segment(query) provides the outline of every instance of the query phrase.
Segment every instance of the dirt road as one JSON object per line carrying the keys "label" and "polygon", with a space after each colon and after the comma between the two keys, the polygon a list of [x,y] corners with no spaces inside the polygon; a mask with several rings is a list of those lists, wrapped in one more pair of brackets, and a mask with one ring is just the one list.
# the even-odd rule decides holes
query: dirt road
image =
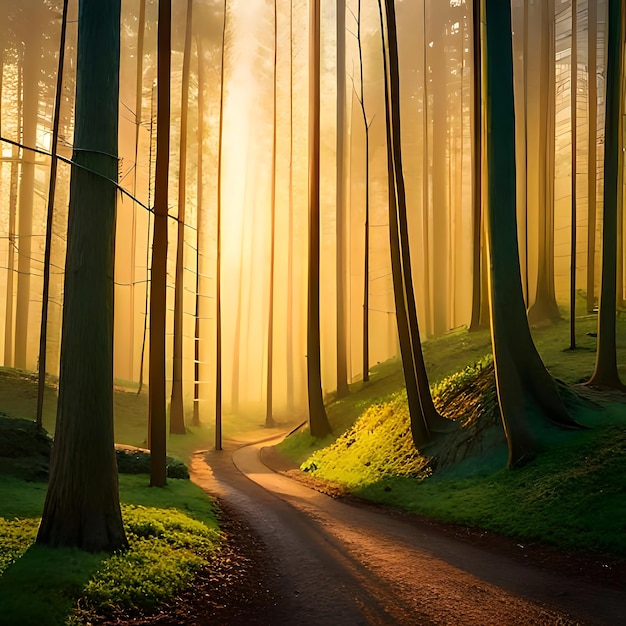
{"label": "dirt road", "polygon": [[495,626],[537,624],[626,624],[626,593],[618,584],[601,586],[579,576],[568,576],[530,565],[521,558],[512,558],[456,539],[425,525],[380,511],[339,501],[270,470],[261,461],[260,449],[273,443],[265,442],[196,456],[191,467],[194,480],[248,520],[264,545],[272,568],[266,583],[273,599],[271,610],[254,621],[278,626],[394,624],[421,625],[437,624]]}

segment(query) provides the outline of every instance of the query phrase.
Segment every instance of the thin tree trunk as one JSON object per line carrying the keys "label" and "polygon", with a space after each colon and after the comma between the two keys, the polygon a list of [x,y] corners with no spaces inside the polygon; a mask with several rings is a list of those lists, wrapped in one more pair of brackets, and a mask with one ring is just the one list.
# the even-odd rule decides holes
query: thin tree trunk
{"label": "thin tree trunk", "polygon": [[596,305],[595,298],[596,223],[597,211],[597,184],[596,180],[597,174],[597,4],[593,0],[588,2],[588,75],[587,79],[588,89],[588,177],[587,184],[588,206],[587,257],[587,312],[592,313]]}
{"label": "thin tree trunk", "polygon": [[473,127],[472,136],[472,179],[473,183],[472,196],[472,270],[472,309],[469,330],[475,331],[481,328],[481,258],[482,236],[482,97],[482,65],[481,42],[481,13],[480,0],[472,0],[472,25],[473,53],[472,114]]}
{"label": "thin tree trunk", "polygon": [[158,48],[157,81],[158,86],[157,139],[155,185],[154,226],[151,272],[149,380],[149,410],[151,465],[150,485],[162,487],[166,485],[166,446],[167,430],[166,407],[166,310],[168,227],[169,156],[170,142],[170,78],[171,56],[171,0],[159,0],[158,11]]}
{"label": "thin tree trunk", "polygon": [[[12,157],[10,174],[9,205],[8,242],[7,277],[5,320],[4,357],[4,367],[14,367],[14,284],[16,237],[15,223],[16,225],[17,201],[20,175],[19,177],[20,152],[18,147],[14,145],[12,149]],[[17,135],[21,134],[23,121],[22,92],[22,86],[23,78],[21,61],[18,61],[17,115]]]}
{"label": "thin tree trunk", "polygon": [[433,322],[433,312],[434,308],[431,277],[430,222],[429,216],[430,204],[429,182],[431,173],[429,167],[430,162],[428,104],[428,92],[427,33],[426,29],[427,21],[427,0],[422,0],[423,8],[423,59],[422,72],[423,76],[422,107],[422,135],[423,139],[422,180],[422,251],[424,283],[425,310],[424,325],[427,336],[432,335],[434,331]]}
{"label": "thin tree trunk", "polygon": [[621,83],[623,74],[624,30],[624,8],[621,0],[609,0],[607,58],[607,80],[604,167],[604,191],[602,265],[602,276],[598,324],[598,344],[595,369],[588,384],[592,385],[623,389],[617,369],[616,344],[616,270],[618,261],[617,254],[617,225],[618,201],[620,196],[619,183],[619,168],[622,139],[619,135],[621,108]]}
{"label": "thin tree trunk", "polygon": [[68,6],[69,0],[64,0],[62,15],[55,101],[52,131],[51,156],[51,167],[50,172],[44,257],[42,307],[38,369],[38,389],[36,415],[36,423],[38,428],[42,428],[43,407],[45,384],[46,366],[47,328],[49,301],[51,250],[57,170],[58,160],[57,155],[63,76],[63,66],[64,62]]}
{"label": "thin tree trunk", "polygon": [[[150,250],[151,220],[151,213],[148,213],[147,235],[146,246],[146,255],[145,259],[146,267],[145,295],[144,302],[144,319],[139,374],[139,379],[137,395],[142,393],[143,385],[146,340],[148,328],[148,315],[149,297],[151,285]],[[155,85],[151,91],[151,106],[149,136],[148,186],[148,206],[151,206],[152,176],[152,168],[154,147],[155,95]]]}
{"label": "thin tree trunk", "polygon": [[577,26],[577,0],[572,0],[571,10],[572,14],[571,70],[570,87],[571,110],[571,222],[570,265],[570,349],[576,349],[576,275],[577,253],[577,121],[578,59],[577,37],[578,33]]}
{"label": "thin tree trunk", "polygon": [[345,396],[348,392],[346,318],[346,296],[345,292],[346,272],[346,241],[345,225],[346,219],[344,189],[345,184],[344,177],[344,160],[345,96],[345,0],[336,0],[336,34],[337,38],[336,49],[337,57],[336,70],[337,74],[336,79],[337,96],[336,107],[336,244],[336,288],[337,360],[336,364],[337,372],[337,397]]}
{"label": "thin tree trunk", "polygon": [[269,290],[268,330],[267,345],[267,370],[266,393],[266,406],[265,427],[272,427],[276,424],[273,415],[273,346],[274,324],[274,281],[275,259],[275,225],[276,203],[276,169],[277,135],[277,49],[278,41],[277,18],[277,0],[274,0],[274,40],[273,79],[273,129],[270,208],[271,212],[270,227],[270,251]]}
{"label": "thin tree trunk", "polygon": [[221,223],[222,201],[222,158],[223,136],[223,118],[224,96],[225,40],[228,11],[228,0],[224,0],[223,13],[222,47],[220,77],[220,95],[218,141],[217,179],[216,232],[216,383],[215,406],[215,450],[222,450],[222,336],[221,313]]}
{"label": "thin tree trunk", "polygon": [[369,381],[369,276],[370,202],[369,171],[370,167],[369,160],[370,129],[364,99],[365,95],[364,82],[364,73],[361,18],[362,14],[361,0],[358,0],[357,17],[357,40],[359,56],[360,89],[359,100],[363,120],[365,140],[365,207],[364,230],[364,273],[363,296],[363,317],[362,340],[363,349],[362,361],[363,382]]}
{"label": "thin tree trunk", "polygon": [[[146,0],[140,0],[138,23],[136,59],[137,63],[136,68],[135,129],[133,183],[133,195],[137,197],[138,162],[140,130],[142,119],[144,50],[146,14]],[[131,339],[128,346],[128,354],[131,377],[134,381],[135,329],[135,307],[137,230],[136,203],[133,201],[132,216],[131,249],[130,285],[129,308],[131,335]],[[142,375],[140,371],[139,379],[142,383]]]}
{"label": "thin tree trunk", "polygon": [[113,275],[117,189],[109,180],[117,181],[118,168],[117,150],[118,128],[120,25],[120,0],[82,0],[79,7],[78,29],[76,114],[74,162],[80,165],[72,169],[68,228],[58,409],[48,488],[37,543],[53,546],[70,546],[93,552],[121,550],[127,545],[120,509],[113,428]]}
{"label": "thin tree trunk", "polygon": [[310,5],[310,53],[309,57],[310,69],[309,140],[309,239],[308,262],[308,304],[307,327],[307,380],[310,434],[316,438],[324,437],[332,431],[327,417],[322,394],[320,353],[320,309],[319,305],[320,293],[320,0],[311,0]]}
{"label": "thin tree trunk", "polygon": [[201,276],[204,272],[201,249],[203,239],[204,227],[203,212],[204,208],[203,191],[204,166],[203,162],[204,112],[204,55],[201,36],[198,36],[196,44],[197,60],[198,98],[197,102],[198,112],[197,173],[196,208],[197,217],[196,228],[196,282],[194,340],[194,392],[192,425],[196,427],[200,425],[200,368],[201,316],[204,308],[201,302]]}
{"label": "thin tree trunk", "polygon": [[187,157],[188,105],[190,94],[189,84],[191,56],[193,0],[187,0],[187,9],[182,78],[181,95],[181,116],[179,158],[178,203],[177,244],[175,279],[174,316],[173,343],[172,383],[170,412],[170,434],[186,434],[183,399],[183,373],[184,281],[184,264],[185,240]]}
{"label": "thin tree trunk", "polygon": [[[19,203],[18,266],[15,335],[15,367],[23,369],[27,368],[28,326],[31,296],[30,291],[33,224],[33,215],[35,172],[35,153],[31,150],[22,150],[22,160]],[[23,99],[23,135],[22,142],[26,147],[34,148],[36,144],[36,136],[39,101],[38,78],[39,67],[37,61],[39,57],[38,47],[39,43],[36,38],[32,43],[34,50],[28,50],[23,57],[23,79],[22,83]]]}
{"label": "thin tree trunk", "polygon": [[290,29],[289,33],[290,49],[290,75],[289,82],[290,88],[289,105],[289,139],[288,194],[289,198],[288,215],[287,265],[286,331],[287,337],[286,342],[286,367],[287,407],[290,414],[294,409],[294,394],[293,321],[293,216],[294,204],[293,181],[293,54],[293,1],[290,0]]}

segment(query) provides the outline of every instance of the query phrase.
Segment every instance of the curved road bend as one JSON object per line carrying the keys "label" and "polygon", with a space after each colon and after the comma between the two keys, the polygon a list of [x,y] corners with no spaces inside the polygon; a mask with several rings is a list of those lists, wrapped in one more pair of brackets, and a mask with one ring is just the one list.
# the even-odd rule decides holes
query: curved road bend
{"label": "curved road bend", "polygon": [[228,442],[224,451],[196,455],[192,463],[194,481],[232,506],[244,516],[265,543],[270,558],[276,566],[276,578],[268,582],[277,600],[276,614],[266,623],[278,626],[427,625],[431,624],[493,626],[596,624],[615,626],[626,623],[626,593],[539,569],[466,543],[372,509],[335,500],[271,470],[261,462],[260,449],[279,440],[271,440],[236,449]]}

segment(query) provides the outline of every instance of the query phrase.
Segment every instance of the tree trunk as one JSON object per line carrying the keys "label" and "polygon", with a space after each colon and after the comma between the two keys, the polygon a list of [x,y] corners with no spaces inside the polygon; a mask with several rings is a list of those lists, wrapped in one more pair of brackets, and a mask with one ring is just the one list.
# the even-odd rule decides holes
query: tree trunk
{"label": "tree trunk", "polygon": [[[35,152],[27,149],[22,151],[22,161],[19,197],[19,212],[18,263],[14,366],[23,369],[28,368],[28,325],[31,296],[30,292],[31,274],[33,206],[35,177]],[[36,144],[36,133],[38,120],[39,96],[39,40],[35,38],[24,55],[22,60],[23,72],[22,89],[23,95],[22,142],[27,147],[34,148]]]}
{"label": "tree trunk", "polygon": [[170,135],[170,78],[171,56],[171,0],[159,0],[158,11],[158,48],[157,81],[158,88],[157,103],[157,136],[153,248],[151,269],[150,316],[149,393],[149,414],[151,461],[150,485],[162,487],[166,485],[166,433],[167,433],[165,376],[166,360],[166,337],[168,218],[169,161]]}
{"label": "tree trunk", "polygon": [[219,119],[218,130],[217,184],[216,225],[216,347],[216,382],[215,405],[215,450],[222,450],[222,336],[221,313],[221,223],[222,201],[222,158],[223,136],[223,111],[225,90],[224,86],[225,50],[225,38],[227,25],[228,7],[228,0],[224,0],[223,13],[222,48],[221,54]]}
{"label": "tree trunk", "polygon": [[203,243],[204,229],[203,213],[204,209],[204,190],[203,186],[204,172],[203,154],[204,122],[204,72],[204,55],[201,36],[198,36],[196,44],[197,60],[198,98],[197,103],[198,111],[197,176],[196,205],[196,280],[194,342],[194,392],[192,424],[196,427],[200,426],[200,379],[201,373],[200,369],[201,345],[201,320],[205,308],[202,303],[201,284],[201,278],[204,274],[203,256],[201,249]]}
{"label": "tree trunk", "polygon": [[616,344],[616,270],[618,261],[623,262],[617,256],[617,226],[618,204],[620,195],[619,184],[619,168],[622,139],[619,135],[621,107],[621,82],[623,78],[624,27],[623,23],[624,13],[622,0],[609,0],[608,20],[606,118],[605,129],[603,233],[602,250],[602,273],[598,325],[598,344],[595,369],[588,384],[592,385],[623,389],[617,369]]}
{"label": "tree trunk", "polygon": [[362,16],[361,0],[358,0],[357,17],[357,39],[359,58],[359,76],[360,91],[359,100],[363,121],[365,144],[364,148],[365,156],[365,206],[364,229],[364,272],[363,295],[362,362],[363,382],[369,381],[369,275],[370,203],[369,170],[370,140],[369,133],[370,129],[364,99],[365,95],[361,16]]}
{"label": "tree trunk", "polygon": [[62,14],[55,104],[52,129],[51,158],[51,164],[49,182],[48,205],[46,224],[43,277],[42,309],[38,367],[38,389],[36,415],[36,423],[38,428],[42,427],[43,406],[45,385],[47,346],[47,329],[49,300],[51,253],[54,207],[58,160],[57,155],[63,76],[63,66],[64,62],[68,6],[69,0],[64,0]]}
{"label": "tree trunk", "polygon": [[571,10],[572,14],[571,56],[570,81],[571,117],[571,230],[570,253],[570,349],[576,349],[576,275],[577,253],[577,107],[578,73],[577,22],[577,0],[572,0]]}
{"label": "tree trunk", "polygon": [[308,262],[308,304],[307,327],[307,382],[310,434],[316,438],[326,437],[331,431],[324,405],[321,378],[320,345],[320,310],[319,306],[320,290],[320,0],[311,0],[310,5],[310,71],[309,138],[309,239]]}
{"label": "tree trunk", "polygon": [[273,129],[270,208],[271,213],[270,224],[270,255],[269,288],[268,332],[267,341],[267,370],[266,393],[266,406],[265,427],[272,427],[276,424],[273,415],[273,347],[274,325],[274,281],[275,259],[275,225],[276,203],[276,175],[277,129],[277,48],[278,42],[277,19],[277,0],[274,0],[273,12],[274,20],[274,48],[273,71]]}
{"label": "tree trunk", "polygon": [[293,313],[293,223],[294,198],[293,181],[293,63],[293,2],[290,0],[290,25],[289,37],[290,47],[289,108],[289,130],[288,199],[289,204],[288,209],[287,269],[286,324],[286,379],[287,409],[290,414],[294,411],[294,382]]}
{"label": "tree trunk", "polygon": [[491,275],[491,289],[490,296],[492,339],[498,395],[503,423],[509,450],[509,466],[521,465],[533,458],[547,425],[551,423],[570,428],[576,428],[557,392],[556,384],[543,365],[532,339],[525,311],[517,243],[514,105],[513,92],[513,65],[510,3],[499,0],[485,0],[485,33],[486,47],[488,192],[488,236]]}
{"label": "tree trunk", "polygon": [[187,8],[181,93],[181,116],[179,158],[178,203],[177,244],[175,279],[173,347],[172,382],[170,413],[170,434],[186,434],[183,397],[183,371],[184,283],[185,220],[186,210],[187,144],[188,116],[188,104],[190,95],[189,82],[191,58],[193,0],[187,0]]}
{"label": "tree trunk", "polygon": [[471,320],[469,327],[470,332],[481,329],[481,308],[482,300],[481,293],[482,285],[481,274],[482,256],[481,252],[482,244],[482,158],[482,65],[481,42],[481,13],[480,0],[473,0],[472,5],[473,74],[472,91],[472,180],[473,184],[472,193],[472,298]]}
{"label": "tree trunk", "polygon": [[554,79],[555,47],[554,0],[545,0],[541,5],[543,13],[541,84],[540,91],[541,105],[541,121],[542,125],[540,142],[539,201],[539,251],[537,285],[535,300],[528,312],[528,319],[532,325],[546,320],[557,321],[560,317],[554,289],[554,170],[555,148],[554,136],[555,110]]}
{"label": "tree trunk", "polygon": [[345,225],[346,221],[344,189],[345,183],[344,178],[345,174],[344,161],[345,95],[345,34],[346,30],[345,19],[345,13],[346,9],[345,0],[336,0],[336,34],[337,38],[336,51],[337,55],[336,76],[337,99],[336,104],[336,252],[336,285],[337,363],[337,397],[345,396],[348,392],[347,354],[346,313],[346,253],[345,248],[346,240]]}
{"label": "tree trunk", "polygon": [[[7,279],[5,317],[4,362],[4,367],[14,367],[14,284],[16,237],[15,223],[16,225],[17,202],[19,183],[19,174],[20,152],[18,147],[14,145],[12,149],[12,156],[10,174],[9,203],[8,244]],[[22,65],[18,60],[17,134],[21,134],[23,121],[22,108]]]}
{"label": "tree trunk", "polygon": [[588,1],[588,75],[587,79],[588,89],[588,175],[587,185],[588,201],[587,265],[587,312],[592,313],[596,305],[595,296],[596,229],[597,207],[597,184],[596,180],[597,174],[597,6],[595,1]]}
{"label": "tree trunk", "polygon": [[423,419],[429,433],[448,431],[453,424],[442,417],[435,409],[431,394],[423,355],[414,294],[410,254],[410,243],[408,231],[406,196],[402,160],[400,105],[400,88],[395,10],[394,0],[387,0],[385,4],[388,40],[389,83],[389,100],[391,119],[394,182],[396,190],[397,221],[399,234],[403,291],[408,320],[413,364]]}
{"label": "tree trunk", "polygon": [[78,36],[75,142],[80,148],[74,151],[73,159],[79,166],[72,169],[67,246],[58,411],[48,490],[37,542],[53,546],[73,546],[92,552],[120,550],[127,545],[120,511],[113,429],[113,276],[117,190],[110,180],[116,181],[118,169],[117,149],[119,81],[120,1],[80,0]]}

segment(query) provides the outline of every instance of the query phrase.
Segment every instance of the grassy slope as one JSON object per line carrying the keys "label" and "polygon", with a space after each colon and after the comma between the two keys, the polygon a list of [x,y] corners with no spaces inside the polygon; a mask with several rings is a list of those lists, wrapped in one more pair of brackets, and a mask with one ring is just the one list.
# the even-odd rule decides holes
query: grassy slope
{"label": "grassy slope", "polygon": [[[220,537],[214,508],[204,492],[187,480],[169,480],[167,488],[156,490],[148,488],[146,476],[120,475],[120,494],[126,531],[131,549],[119,555],[89,554],[70,549],[51,549],[33,545],[45,496],[45,485],[41,483],[27,483],[3,475],[0,485],[0,614],[2,623],[45,626],[88,621],[90,613],[107,614],[119,607],[133,606],[147,608],[174,594],[186,584],[197,569],[205,565],[212,552],[218,548]],[[74,613],[76,604],[79,599],[82,612]]]}
{"label": "grassy slope", "polygon": [[[299,433],[281,444],[282,451],[317,476],[343,485],[363,497],[432,517],[489,529],[526,540],[537,540],[564,548],[589,549],[626,558],[626,422],[623,404],[613,402],[600,411],[585,405],[577,407],[576,417],[591,429],[574,433],[554,432],[552,441],[532,464],[514,471],[505,470],[506,451],[499,421],[488,431],[492,445],[489,451],[459,466],[431,474],[427,450],[423,455],[413,451],[399,362],[393,361],[374,367],[372,384],[354,384],[349,396],[329,405],[329,414],[335,434],[322,442],[311,439],[307,433]],[[568,344],[568,326],[564,323],[534,332],[536,344],[552,374],[567,383],[576,383],[586,379],[593,369],[595,352],[595,316],[581,318],[578,325],[579,351],[563,351]],[[432,387],[440,394],[452,384],[443,378],[484,357],[490,350],[488,332],[471,333],[457,331],[423,345]],[[626,321],[618,321],[618,361],[626,364]],[[626,380],[626,368],[621,368],[622,379]]]}

